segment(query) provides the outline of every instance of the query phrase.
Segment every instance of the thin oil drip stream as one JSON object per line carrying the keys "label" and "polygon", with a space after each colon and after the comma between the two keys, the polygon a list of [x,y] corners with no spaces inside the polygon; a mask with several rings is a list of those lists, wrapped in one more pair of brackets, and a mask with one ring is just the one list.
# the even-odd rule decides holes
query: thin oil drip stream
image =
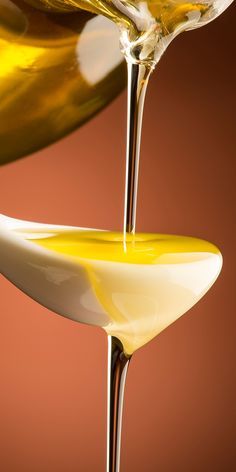
{"label": "thin oil drip stream", "polygon": [[142,126],[143,111],[147,87],[152,68],[143,64],[137,64],[127,61],[128,77],[127,117],[127,137],[126,160],[126,174],[125,193],[124,216],[124,243],[126,238],[126,233],[135,233],[136,221],[137,199],[140,151]]}
{"label": "thin oil drip stream", "polygon": [[[123,243],[124,251],[127,252],[127,243],[126,245],[127,234],[135,235],[137,206],[139,167],[143,115],[145,99],[148,84],[150,75],[153,69],[153,61],[142,62],[137,59],[137,63],[126,56],[128,77],[127,90],[127,124],[126,147],[126,165],[125,188],[124,211],[123,238]],[[120,472],[120,460],[121,440],[124,393],[127,372],[131,356],[127,356],[124,351],[122,344],[114,336],[108,336],[108,380],[107,385],[108,389],[107,410],[107,472]]]}

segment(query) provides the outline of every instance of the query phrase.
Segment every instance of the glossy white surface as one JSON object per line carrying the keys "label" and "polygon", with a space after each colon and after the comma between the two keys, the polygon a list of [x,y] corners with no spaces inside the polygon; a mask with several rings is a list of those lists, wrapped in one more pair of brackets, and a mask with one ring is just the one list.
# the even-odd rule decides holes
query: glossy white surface
{"label": "glossy white surface", "polygon": [[181,253],[170,252],[167,260],[165,256],[160,256],[157,263],[149,264],[141,264],[86,258],[74,258],[42,247],[34,243],[34,239],[49,237],[76,229],[81,234],[87,230],[63,226],[45,225],[20,221],[0,216],[0,272],[24,292],[43,305],[57,313],[79,322],[100,326],[121,340],[127,353],[131,353],[149,341],[193,306],[206,292],[214,282],[220,272],[223,258],[212,244],[212,250]]}

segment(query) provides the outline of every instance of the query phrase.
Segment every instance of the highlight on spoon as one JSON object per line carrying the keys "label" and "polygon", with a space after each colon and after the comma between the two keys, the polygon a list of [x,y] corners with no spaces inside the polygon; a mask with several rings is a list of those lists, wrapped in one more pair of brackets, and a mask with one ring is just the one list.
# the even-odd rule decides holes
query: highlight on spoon
{"label": "highlight on spoon", "polygon": [[76,321],[102,327],[107,333],[119,339],[128,355],[148,342],[192,307],[210,288],[219,274],[222,266],[222,257],[217,247],[207,241],[190,237],[142,233],[127,235],[125,248],[122,233],[65,226],[47,225],[16,220],[0,215],[0,270],[3,275],[24,292],[41,304],[59,314]]}

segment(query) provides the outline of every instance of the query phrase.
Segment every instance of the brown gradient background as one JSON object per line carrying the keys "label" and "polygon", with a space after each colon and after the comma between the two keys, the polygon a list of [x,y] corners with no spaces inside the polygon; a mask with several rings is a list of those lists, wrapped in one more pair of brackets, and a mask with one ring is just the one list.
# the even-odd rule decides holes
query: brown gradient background
{"label": "brown gradient background", "polygon": [[[214,242],[221,248],[224,258],[223,273],[207,296],[193,309],[135,355],[131,363],[127,385],[123,435],[122,472],[226,472],[236,471],[235,442],[235,399],[236,389],[235,366],[235,292],[233,280],[235,273],[235,222],[234,99],[233,45],[235,38],[232,6],[222,17],[206,28],[183,35],[170,48],[152,79],[148,94],[145,114],[137,229],[199,236]],[[1,278],[0,283],[1,310],[0,323],[0,372],[1,378],[0,401],[0,471],[7,472],[105,472],[106,396],[106,335],[99,329],[80,325],[48,312]],[[0,186],[1,212],[19,218],[45,222],[118,229],[122,227],[124,173],[125,93],[102,113],[71,136],[32,157],[17,162],[0,169]]]}

